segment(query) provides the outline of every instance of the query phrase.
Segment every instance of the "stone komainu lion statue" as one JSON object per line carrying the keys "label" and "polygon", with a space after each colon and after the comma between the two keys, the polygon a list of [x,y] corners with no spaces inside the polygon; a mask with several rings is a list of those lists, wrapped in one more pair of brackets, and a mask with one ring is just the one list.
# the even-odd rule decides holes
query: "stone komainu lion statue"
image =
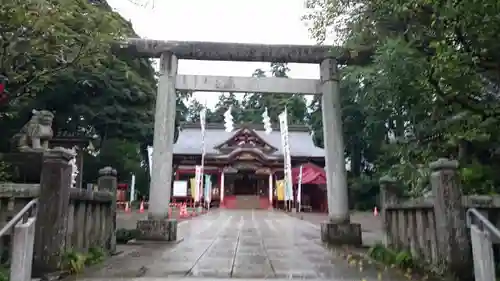
{"label": "stone komainu lion statue", "polygon": [[52,123],[55,115],[51,112],[46,110],[33,110],[32,112],[33,114],[30,120],[21,130],[17,135],[18,141],[18,146],[19,150],[23,151],[30,150],[45,150],[49,149],[49,140],[53,138]]}

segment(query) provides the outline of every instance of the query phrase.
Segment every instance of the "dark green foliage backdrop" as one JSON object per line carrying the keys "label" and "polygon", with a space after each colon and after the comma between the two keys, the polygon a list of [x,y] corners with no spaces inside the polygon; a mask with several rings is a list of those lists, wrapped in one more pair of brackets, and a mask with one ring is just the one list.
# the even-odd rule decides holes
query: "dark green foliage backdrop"
{"label": "dark green foliage backdrop", "polygon": [[[442,156],[460,160],[464,193],[497,193],[500,180],[499,125],[500,43],[496,38],[500,28],[500,7],[496,1],[439,1],[417,0],[406,1],[356,0],[337,1],[327,0],[306,0],[308,11],[303,19],[309,23],[311,35],[321,44],[330,32],[336,33],[338,43],[356,52],[369,50],[373,55],[369,59],[356,66],[342,66],[341,97],[345,144],[345,154],[350,166],[349,178],[352,207],[366,208],[376,203],[378,177],[389,173],[399,179],[406,193],[415,197],[427,191],[428,163]],[[8,78],[9,101],[0,105],[0,152],[9,150],[10,139],[29,118],[32,109],[49,109],[56,113],[55,130],[73,135],[93,137],[100,154],[96,157],[87,157],[84,176],[86,181],[95,181],[98,168],[109,165],[118,169],[121,182],[129,182],[131,173],[136,173],[139,188],[146,193],[148,184],[148,174],[146,147],[152,143],[153,113],[156,88],[156,77],[150,61],[113,53],[110,43],[126,36],[136,36],[130,24],[103,1],[73,0],[61,1],[43,0],[3,0],[0,9],[0,73]],[[310,104],[303,96],[248,93],[241,98],[226,92],[207,116],[208,122],[222,122],[222,114],[232,105],[235,122],[260,123],[263,110],[267,107],[272,121],[276,125],[278,114],[287,107],[292,124],[307,124],[314,133],[314,141],[321,147],[323,143],[321,109],[321,99],[315,96]],[[204,106],[191,99],[191,93],[178,93],[177,122],[199,122],[199,110]],[[259,77],[268,75],[286,78],[289,70],[286,64],[272,63],[268,69],[257,69],[253,75]]]}

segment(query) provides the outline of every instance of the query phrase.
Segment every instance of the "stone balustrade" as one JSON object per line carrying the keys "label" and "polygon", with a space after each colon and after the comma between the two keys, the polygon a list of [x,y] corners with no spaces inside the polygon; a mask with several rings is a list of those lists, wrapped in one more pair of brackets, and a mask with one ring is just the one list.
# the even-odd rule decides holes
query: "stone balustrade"
{"label": "stone balustrade", "polygon": [[473,263],[469,232],[467,228],[465,213],[467,209],[474,208],[478,210],[496,226],[500,228],[500,195],[477,195],[463,196],[461,192],[460,183],[458,176],[458,162],[441,159],[430,165],[432,171],[430,180],[432,192],[428,197],[411,199],[402,197],[402,187],[393,179],[389,177],[384,177],[380,179],[381,189],[381,214],[386,235],[386,246],[392,249],[411,253],[412,257],[427,268],[443,275],[459,276],[465,280],[472,280],[473,272]]}
{"label": "stone balustrade", "polygon": [[[70,156],[63,149],[45,153],[40,184],[24,184],[4,183],[0,184],[0,225],[4,225],[13,217],[29,202],[33,199],[38,198],[34,237],[33,260],[33,276],[39,276],[44,273],[56,271],[62,266],[64,253],[71,251],[85,252],[92,248],[99,248],[113,253],[116,249],[115,229],[116,225],[116,171],[109,167],[99,170],[98,191],[71,188],[69,184],[71,177],[71,169],[68,163]],[[0,238],[0,250],[2,254],[2,262],[8,262],[12,253],[17,250],[13,243],[12,230]]]}

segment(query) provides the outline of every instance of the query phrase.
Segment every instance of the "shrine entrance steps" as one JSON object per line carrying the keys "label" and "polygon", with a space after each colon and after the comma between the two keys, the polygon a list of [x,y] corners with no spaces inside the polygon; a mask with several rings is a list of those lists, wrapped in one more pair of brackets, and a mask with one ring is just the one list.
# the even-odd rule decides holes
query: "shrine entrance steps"
{"label": "shrine entrance steps", "polygon": [[236,195],[234,196],[228,196],[224,197],[224,208],[227,209],[256,210],[260,209],[264,210],[268,209],[270,204],[268,198],[263,196],[253,195]]}
{"label": "shrine entrance steps", "polygon": [[384,280],[397,281],[410,280],[397,270],[380,268],[368,261],[360,260],[353,262],[347,258],[349,252],[345,249],[330,249],[321,244],[319,226],[308,221],[298,219],[278,211],[230,210],[217,210],[181,223],[178,230],[178,236],[184,238],[182,242],[170,245],[160,244],[129,245],[121,246],[122,254],[110,258],[103,264],[76,278],[79,281],[121,280],[126,281],[139,280],[146,281],[189,280],[266,279],[279,280],[302,279],[358,281],[363,280],[369,281]]}

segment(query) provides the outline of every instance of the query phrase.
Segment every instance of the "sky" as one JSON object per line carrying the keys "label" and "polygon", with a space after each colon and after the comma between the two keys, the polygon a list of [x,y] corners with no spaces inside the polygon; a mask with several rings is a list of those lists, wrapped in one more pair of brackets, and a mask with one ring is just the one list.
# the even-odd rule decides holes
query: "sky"
{"label": "sky", "polygon": [[[307,28],[301,18],[305,13],[304,0],[153,0],[108,0],[109,4],[126,19],[131,21],[136,32],[143,38],[162,40],[187,41],[203,41],[245,43],[314,45],[315,41],[309,38]],[[270,63],[232,62],[224,62],[180,60],[178,74],[233,76],[251,76],[255,69],[260,68],[267,71],[270,67]],[[319,69],[318,65],[302,64],[289,64],[291,78],[302,78],[319,79]],[[194,98],[213,109],[218,99],[218,93],[195,92]]]}

